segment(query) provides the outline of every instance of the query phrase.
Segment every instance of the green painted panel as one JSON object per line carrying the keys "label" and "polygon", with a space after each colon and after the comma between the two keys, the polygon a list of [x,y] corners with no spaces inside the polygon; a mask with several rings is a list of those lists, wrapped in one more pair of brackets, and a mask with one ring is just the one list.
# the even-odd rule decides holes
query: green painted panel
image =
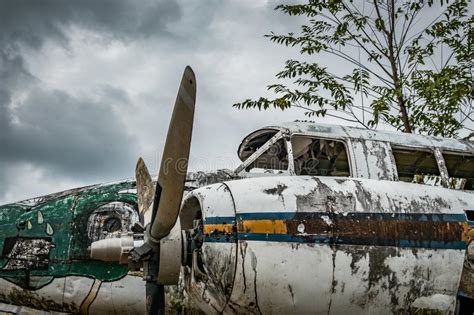
{"label": "green painted panel", "polygon": [[[1,252],[0,265],[0,276],[26,287],[32,288],[39,287],[51,281],[52,277],[62,277],[70,275],[86,276],[99,279],[103,281],[114,281],[126,275],[128,271],[127,266],[111,263],[90,260],[87,249],[91,243],[88,237],[87,226],[90,215],[98,208],[105,204],[117,201],[125,202],[136,208],[136,195],[130,190],[135,188],[135,182],[127,181],[115,184],[92,186],[73,190],[15,204],[0,206],[0,248]],[[29,256],[21,253],[28,252]]]}

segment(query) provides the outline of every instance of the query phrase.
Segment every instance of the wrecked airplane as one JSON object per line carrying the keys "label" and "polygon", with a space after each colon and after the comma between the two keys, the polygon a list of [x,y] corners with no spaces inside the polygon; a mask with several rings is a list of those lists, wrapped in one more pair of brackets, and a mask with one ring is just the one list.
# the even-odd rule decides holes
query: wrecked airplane
{"label": "wrecked airplane", "polygon": [[473,308],[474,294],[474,194],[474,143],[469,141],[304,122],[296,122],[262,128],[245,137],[237,152],[242,162],[235,170],[187,173],[185,168],[163,168],[182,159],[188,159],[194,109],[196,82],[191,69],[186,68],[171,121],[158,178],[153,181],[141,159],[137,163],[136,180],[91,186],[6,205],[0,207],[0,246],[2,250],[0,261],[0,310],[15,313],[28,309],[72,313],[146,313],[175,312],[195,307],[205,313],[307,314],[426,313],[456,314]]}

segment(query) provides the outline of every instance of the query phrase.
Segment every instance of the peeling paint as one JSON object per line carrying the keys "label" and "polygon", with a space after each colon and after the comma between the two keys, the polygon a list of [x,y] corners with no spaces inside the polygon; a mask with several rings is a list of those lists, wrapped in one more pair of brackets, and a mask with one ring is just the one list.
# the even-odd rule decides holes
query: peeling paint
{"label": "peeling paint", "polygon": [[6,271],[13,270],[47,269],[49,264],[49,254],[51,249],[55,247],[51,240],[46,238],[9,238],[5,240],[5,244],[2,256],[8,259],[5,265],[2,269]]}
{"label": "peeling paint", "polygon": [[60,311],[74,313],[78,313],[78,306],[74,303],[66,304],[68,303],[59,303],[55,301],[38,295],[32,291],[18,290],[20,289],[13,288],[8,294],[0,293],[0,301],[4,303],[8,303],[12,304],[21,305],[41,310]]}
{"label": "peeling paint", "polygon": [[264,190],[264,192],[268,194],[277,195],[281,196],[283,191],[288,187],[285,185],[278,184],[275,188],[267,189]]}

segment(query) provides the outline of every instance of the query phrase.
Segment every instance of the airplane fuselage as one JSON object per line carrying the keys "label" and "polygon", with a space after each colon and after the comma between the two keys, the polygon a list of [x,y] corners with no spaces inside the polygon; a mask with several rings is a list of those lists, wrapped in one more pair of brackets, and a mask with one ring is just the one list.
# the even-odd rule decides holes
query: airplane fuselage
{"label": "airplane fuselage", "polygon": [[[428,312],[454,314],[460,298],[474,302],[474,271],[468,268],[474,259],[471,224],[474,219],[474,144],[467,141],[363,130],[356,128],[305,123],[292,123],[281,126],[262,128],[245,138],[238,151],[242,164],[234,171],[199,172],[188,174],[185,196],[176,226],[183,240],[175,249],[182,255],[180,285],[171,287],[166,297],[169,308],[190,310],[190,304],[207,313],[303,314],[308,313],[340,314],[347,312],[364,314]],[[145,286],[140,269],[132,270],[125,263],[91,260],[91,244],[121,233],[131,235],[143,243],[143,213],[138,210],[135,180],[114,184],[92,186],[0,207],[0,246],[2,250],[0,261],[0,303],[25,306],[43,310],[79,313],[145,313]]]}

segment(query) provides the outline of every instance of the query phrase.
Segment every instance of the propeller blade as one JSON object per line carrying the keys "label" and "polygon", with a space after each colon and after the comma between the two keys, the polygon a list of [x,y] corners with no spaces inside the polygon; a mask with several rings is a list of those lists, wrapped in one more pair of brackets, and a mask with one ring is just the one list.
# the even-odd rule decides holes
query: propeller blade
{"label": "propeller blade", "polygon": [[169,127],[161,162],[153,207],[152,224],[149,236],[156,241],[167,235],[175,224],[178,217],[183,194],[189,156],[193,125],[196,94],[196,79],[193,71],[188,65],[183,74]]}
{"label": "propeller blade", "polygon": [[155,186],[154,185],[151,177],[143,159],[140,157],[137,162],[135,174],[136,174],[136,185],[137,189],[138,205],[139,213],[143,215],[144,219],[144,226],[151,222],[151,206],[153,202]]}

